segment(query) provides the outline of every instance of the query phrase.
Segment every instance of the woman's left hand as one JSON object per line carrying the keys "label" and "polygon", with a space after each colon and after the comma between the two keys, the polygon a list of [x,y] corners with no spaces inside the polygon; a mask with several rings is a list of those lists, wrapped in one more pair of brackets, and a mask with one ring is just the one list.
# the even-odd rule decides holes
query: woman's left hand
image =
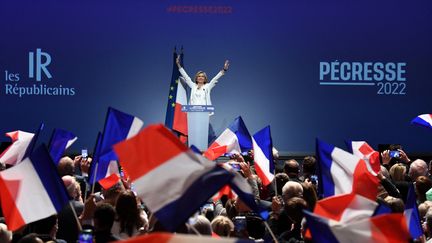
{"label": "woman's left hand", "polygon": [[226,71],[228,70],[229,66],[229,60],[226,60],[224,64],[223,70]]}

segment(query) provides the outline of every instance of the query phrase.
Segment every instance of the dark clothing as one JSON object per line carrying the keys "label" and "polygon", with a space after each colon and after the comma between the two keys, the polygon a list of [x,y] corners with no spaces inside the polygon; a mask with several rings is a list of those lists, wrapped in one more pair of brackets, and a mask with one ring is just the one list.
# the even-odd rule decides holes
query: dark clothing
{"label": "dark clothing", "polygon": [[121,239],[113,235],[110,231],[111,230],[108,230],[104,231],[99,231],[94,233],[95,241],[96,243],[100,243],[111,242],[121,240]]}
{"label": "dark clothing", "polygon": [[[66,240],[68,242],[76,242],[78,238],[79,231],[75,217],[72,210],[70,206],[70,204],[68,204],[58,215],[58,229],[57,236],[58,238]],[[72,201],[72,204],[78,216],[82,213],[84,206],[82,202],[74,201]]]}

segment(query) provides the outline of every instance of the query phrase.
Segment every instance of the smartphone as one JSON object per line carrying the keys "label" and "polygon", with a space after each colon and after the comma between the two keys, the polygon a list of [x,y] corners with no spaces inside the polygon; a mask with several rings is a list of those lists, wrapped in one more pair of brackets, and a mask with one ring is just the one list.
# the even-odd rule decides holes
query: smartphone
{"label": "smartphone", "polygon": [[389,154],[390,158],[399,158],[400,156],[400,152],[398,151],[389,151]]}
{"label": "smartphone", "polygon": [[230,163],[231,167],[236,171],[240,171],[241,169],[240,164],[238,163]]}
{"label": "smartphone", "polygon": [[214,207],[213,203],[207,203],[202,207],[202,211],[206,209],[208,209],[214,211]]}
{"label": "smartphone", "polygon": [[82,149],[81,155],[83,159],[87,159],[88,155],[88,153],[87,149]]}
{"label": "smartphone", "polygon": [[93,243],[93,234],[91,229],[83,229],[80,233],[78,237],[78,243]]}
{"label": "smartphone", "polygon": [[239,233],[244,231],[247,230],[247,223],[246,216],[237,216],[233,219],[234,227],[235,232]]}

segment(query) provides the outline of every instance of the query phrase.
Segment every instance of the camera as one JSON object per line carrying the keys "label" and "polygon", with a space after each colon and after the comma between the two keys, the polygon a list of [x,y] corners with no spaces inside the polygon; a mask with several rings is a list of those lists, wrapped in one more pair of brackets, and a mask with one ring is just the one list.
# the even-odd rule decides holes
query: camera
{"label": "camera", "polygon": [[400,152],[398,151],[389,151],[389,154],[390,158],[400,158]]}

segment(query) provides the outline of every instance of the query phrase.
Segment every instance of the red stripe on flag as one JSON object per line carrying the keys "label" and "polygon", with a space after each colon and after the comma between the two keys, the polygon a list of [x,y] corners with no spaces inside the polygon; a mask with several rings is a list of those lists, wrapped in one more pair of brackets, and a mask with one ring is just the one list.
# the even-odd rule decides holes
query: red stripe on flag
{"label": "red stripe on flag", "polygon": [[378,187],[380,183],[378,178],[370,173],[368,169],[367,168],[366,163],[364,160],[360,160],[356,167],[354,171],[353,178],[353,192],[358,194],[375,201],[378,191]]}
{"label": "red stripe on flag", "polygon": [[205,151],[204,156],[210,160],[214,160],[221,156],[221,155],[225,154],[227,150],[227,146],[225,145],[221,146],[217,143],[215,142]]}
{"label": "red stripe on flag", "polygon": [[173,123],[173,130],[174,130],[183,134],[184,135],[188,135],[188,134],[187,113],[181,111],[182,105],[178,103],[175,104]]}
{"label": "red stripe on flag", "polygon": [[[335,197],[329,197],[318,201],[316,204],[313,212],[316,214],[326,218],[329,218],[337,221],[341,221],[340,220],[343,214],[343,212],[350,204],[355,196],[355,194],[350,193],[352,194],[339,195]],[[337,200],[334,199],[337,198]]]}
{"label": "red stripe on flag", "polygon": [[116,184],[120,179],[120,177],[116,174],[111,174],[111,175],[98,181],[98,182],[101,186],[102,187],[106,190],[110,188]]}
{"label": "red stripe on flag", "polygon": [[261,180],[263,185],[266,186],[270,184],[271,183],[263,171],[258,164],[259,163],[255,163],[255,169],[258,176]]}
{"label": "red stripe on flag", "polygon": [[371,218],[372,223],[371,225],[371,229],[373,242],[388,242],[397,243],[410,242],[411,236],[410,236],[404,215],[401,213],[393,213],[391,214],[386,214],[378,216]]}
{"label": "red stripe on flag", "polygon": [[5,217],[6,223],[8,226],[9,230],[14,231],[18,229],[26,224],[19,211],[15,203],[19,189],[20,184],[20,180],[5,180],[0,177],[0,192],[1,206],[3,210],[3,213]]}
{"label": "red stripe on flag", "polygon": [[114,145],[114,150],[119,157],[122,165],[127,171],[132,181],[137,179],[172,158],[189,149],[170,131],[159,123],[158,125],[151,125],[144,129],[137,135],[127,140]]}

